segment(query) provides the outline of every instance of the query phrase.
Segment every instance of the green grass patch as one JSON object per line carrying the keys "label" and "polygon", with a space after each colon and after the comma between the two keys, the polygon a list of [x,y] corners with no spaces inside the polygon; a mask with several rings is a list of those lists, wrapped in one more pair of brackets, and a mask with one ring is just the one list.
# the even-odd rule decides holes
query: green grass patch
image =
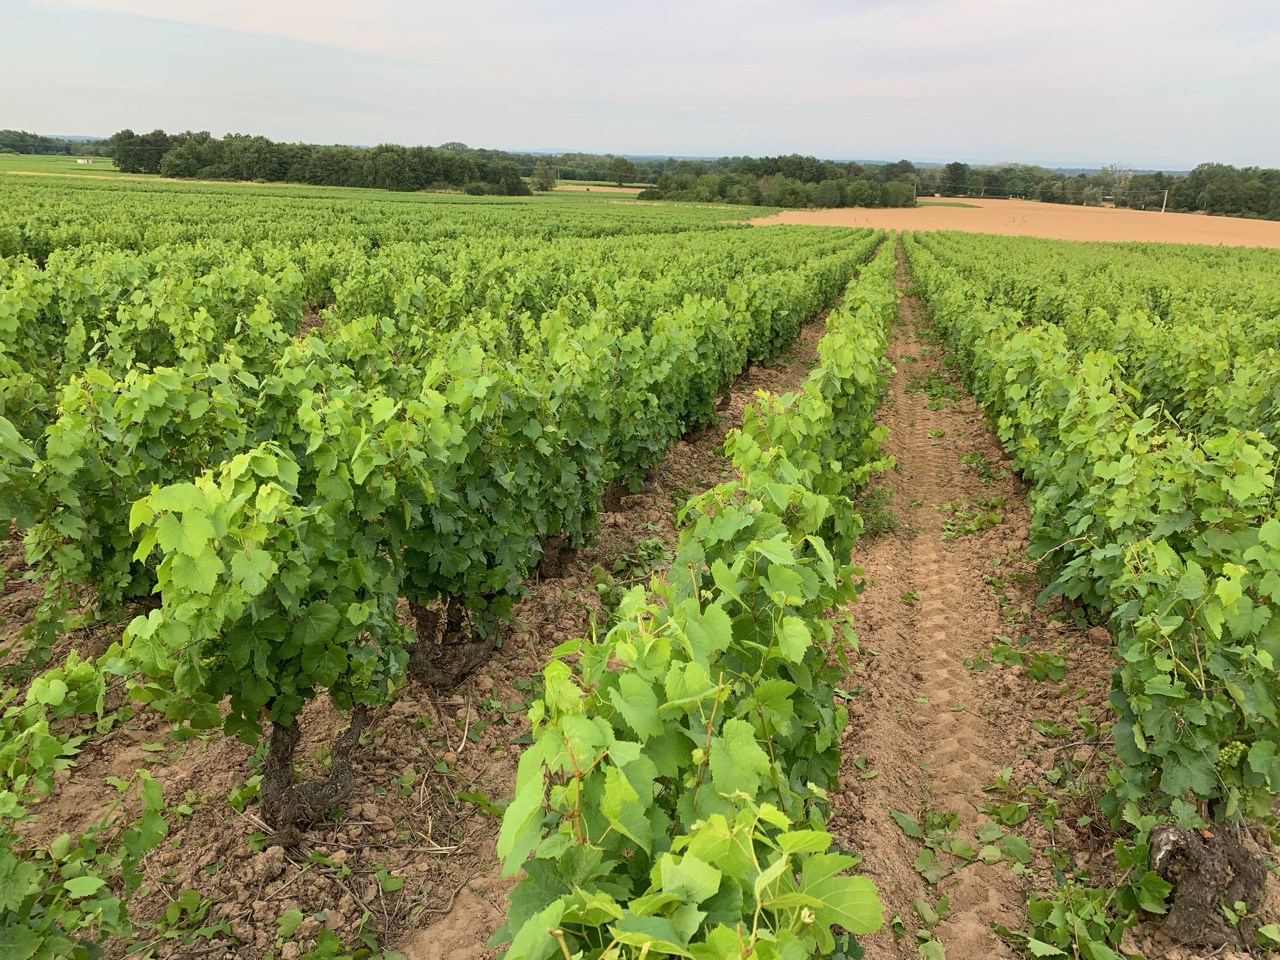
{"label": "green grass patch", "polygon": [[[80,158],[72,156],[57,155],[0,154],[0,173],[62,174],[69,175],[118,177],[123,176],[115,167],[111,159],[102,157]],[[92,160],[92,163],[76,163],[81,159]]]}

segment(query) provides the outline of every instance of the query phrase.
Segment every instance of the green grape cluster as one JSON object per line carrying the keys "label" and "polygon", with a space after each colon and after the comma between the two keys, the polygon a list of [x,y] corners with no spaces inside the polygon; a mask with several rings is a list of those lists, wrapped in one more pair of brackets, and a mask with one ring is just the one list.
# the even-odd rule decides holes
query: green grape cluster
{"label": "green grape cluster", "polygon": [[1230,742],[1221,748],[1219,755],[1215,763],[1215,767],[1221,774],[1236,767],[1244,757],[1247,752],[1247,748],[1244,743],[1237,740]]}

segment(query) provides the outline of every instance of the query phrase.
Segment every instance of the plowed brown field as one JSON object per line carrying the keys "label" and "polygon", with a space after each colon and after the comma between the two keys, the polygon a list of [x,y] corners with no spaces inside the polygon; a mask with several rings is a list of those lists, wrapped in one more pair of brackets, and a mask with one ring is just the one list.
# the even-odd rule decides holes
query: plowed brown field
{"label": "plowed brown field", "polygon": [[1141,241],[1280,248],[1280,222],[1176,213],[1164,213],[1113,208],[1085,207],[1020,200],[964,199],[971,207],[929,206],[884,209],[846,208],[786,212],[752,221],[756,225],[793,224],[882,228],[893,230],[950,230],[1083,241]]}
{"label": "plowed brown field", "polygon": [[561,183],[556,185],[555,190],[560,191],[575,191],[625,194],[634,196],[641,192],[641,187],[621,187],[613,185],[584,184],[576,183]]}

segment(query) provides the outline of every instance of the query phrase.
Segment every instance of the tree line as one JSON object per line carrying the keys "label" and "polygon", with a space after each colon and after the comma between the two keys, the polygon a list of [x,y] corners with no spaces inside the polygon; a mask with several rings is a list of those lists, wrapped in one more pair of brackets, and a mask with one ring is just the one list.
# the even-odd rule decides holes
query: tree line
{"label": "tree line", "polygon": [[383,144],[369,148],[347,146],[276,142],[262,136],[232,134],[219,138],[207,132],[165,133],[162,129],[139,135],[127,129],[114,134],[116,167],[127,173],[150,173],[185,179],[302,183],[321,186],[362,187],[401,191],[456,189],[475,194],[526,195],[531,192],[518,165],[500,151],[471,150],[459,142],[436,147]]}
{"label": "tree line", "polygon": [[918,187],[916,166],[905,160],[884,164],[843,163],[819,160],[812,156],[787,155],[757,158],[744,157],[724,158],[718,161],[672,161],[672,168],[661,172],[653,187],[638,195],[643,199],[759,205],[786,207],[898,207],[914,205]]}
{"label": "tree line", "polygon": [[0,154],[6,153],[36,155],[92,156],[112,156],[113,146],[109,140],[97,139],[86,140],[46,136],[20,130],[0,129]]}
{"label": "tree line", "polygon": [[641,194],[641,198],[771,205],[788,207],[889,206],[913,205],[916,197],[969,198],[1016,198],[1066,204],[1154,209],[1280,220],[1280,170],[1213,163],[1201,164],[1185,175],[1156,172],[1135,173],[1124,165],[1110,165],[1095,171],[1066,171],[1025,164],[973,165],[961,162],[919,167],[906,160],[883,164],[836,163],[798,155],[759,158],[727,157],[714,161],[673,161],[659,176],[653,189]]}
{"label": "tree line", "polygon": [[644,185],[642,198],[794,207],[901,206],[914,204],[916,197],[979,198],[1019,198],[1066,204],[1116,206],[1280,220],[1280,170],[1205,162],[1186,174],[1135,172],[1119,164],[1092,171],[1066,171],[1025,164],[972,165],[962,162],[920,167],[906,160],[887,163],[836,162],[798,154],[701,160],[626,157],[570,152],[554,155],[471,148],[455,141],[435,147],[386,144],[368,147],[277,142],[262,136],[232,134],[219,138],[207,132],[138,133],[125,129],[106,139],[89,141],[43,136],[25,131],[0,130],[0,152],[111,157],[121,171],[193,179],[295,182],[324,186],[369,187],[400,191],[447,189],[477,194],[523,195],[534,189],[551,189],[558,180],[585,180]]}
{"label": "tree line", "polygon": [[1068,204],[1091,205],[1107,204],[1136,209],[1166,209],[1178,212],[1195,212],[1260,219],[1280,220],[1280,170],[1257,167],[1238,168],[1227,164],[1204,163],[1182,176],[1159,172],[1134,173],[1122,165],[1107,166],[1098,171],[1071,173],[1027,165],[972,166],[955,161],[938,168],[921,172],[920,193],[954,197],[1013,197]]}

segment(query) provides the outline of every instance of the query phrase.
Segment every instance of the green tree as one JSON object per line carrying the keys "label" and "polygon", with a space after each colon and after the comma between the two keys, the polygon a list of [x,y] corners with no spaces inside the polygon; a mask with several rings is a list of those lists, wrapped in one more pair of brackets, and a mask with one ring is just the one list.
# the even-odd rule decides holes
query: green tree
{"label": "green tree", "polygon": [[903,181],[892,181],[882,185],[880,191],[880,207],[911,207],[916,205],[916,191],[914,183]]}
{"label": "green tree", "polygon": [[634,179],[636,172],[634,164],[624,157],[615,156],[610,159],[608,166],[608,179],[614,182],[621,187],[629,180]]}
{"label": "green tree", "polygon": [[540,159],[534,165],[531,178],[533,189],[539,191],[549,191],[554,189],[557,180],[554,169],[545,159]]}
{"label": "green tree", "polygon": [[970,166],[964,162],[950,162],[944,167],[940,185],[942,193],[947,196],[961,196],[967,194],[971,172]]}
{"label": "green tree", "polygon": [[878,201],[879,186],[873,181],[868,179],[856,179],[849,184],[846,195],[846,202],[847,206],[864,207],[874,207]]}
{"label": "green tree", "polygon": [[804,208],[812,205],[810,196],[801,182],[783,175],[779,174],[762,180],[762,197],[765,205],[789,208]]}
{"label": "green tree", "polygon": [[499,194],[509,196],[529,195],[531,191],[521,176],[515,162],[508,160],[502,160],[490,164],[485,181],[492,185]]}
{"label": "green tree", "polygon": [[814,191],[815,202],[821,207],[826,208],[844,207],[844,197],[843,182],[833,179],[828,179],[821,182]]}
{"label": "green tree", "polygon": [[139,135],[127,128],[115,134],[113,138],[115,145],[115,165],[124,173],[159,173],[164,153],[168,151],[170,144],[168,136],[160,129],[148,134]]}
{"label": "green tree", "polygon": [[1043,179],[1037,185],[1035,191],[1035,199],[1044,202],[1063,202],[1063,185],[1061,181],[1054,179]]}
{"label": "green tree", "polygon": [[898,161],[881,166],[878,171],[883,182],[887,182],[904,178],[909,175],[919,174],[916,168],[909,160],[903,159]]}

